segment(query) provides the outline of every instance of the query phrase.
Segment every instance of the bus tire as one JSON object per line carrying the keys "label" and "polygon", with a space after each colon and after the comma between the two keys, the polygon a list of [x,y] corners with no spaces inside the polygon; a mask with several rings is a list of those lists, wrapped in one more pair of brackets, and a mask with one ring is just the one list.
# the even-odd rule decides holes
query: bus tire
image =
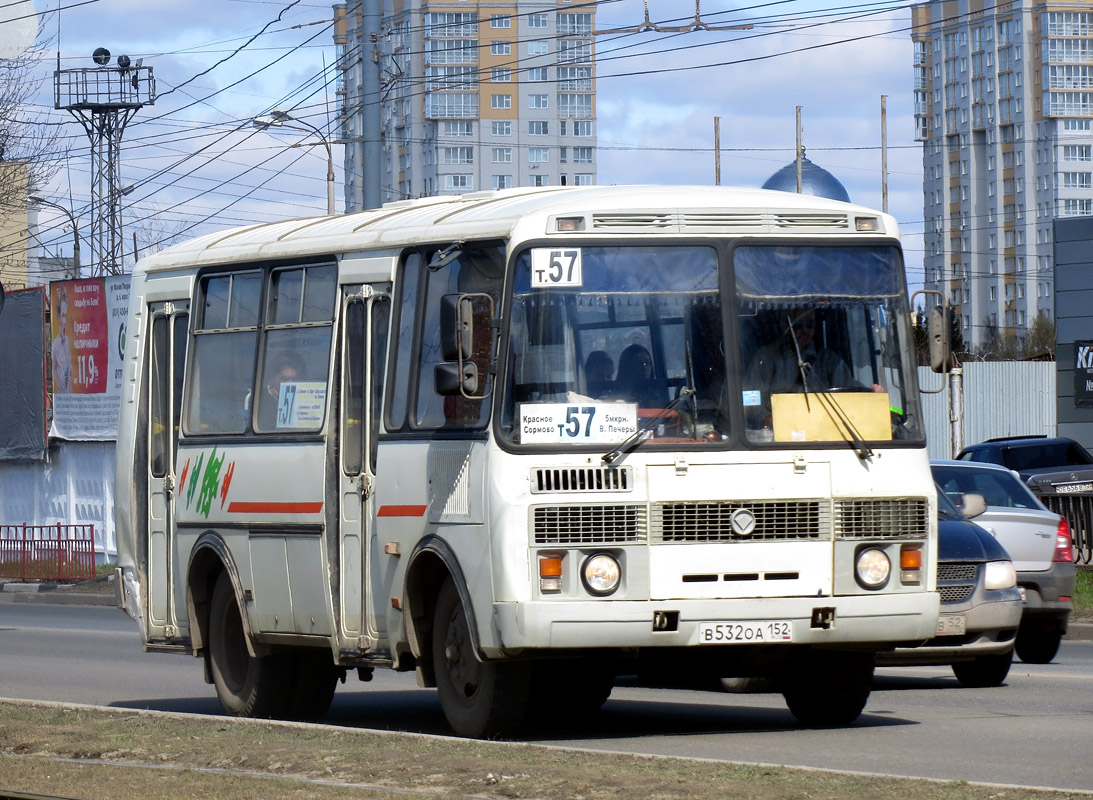
{"label": "bus tire", "polygon": [[477,658],[466,614],[454,583],[449,577],[443,584],[438,595],[432,634],[432,649],[437,689],[442,709],[451,728],[458,735],[476,738],[487,738],[509,735],[515,731],[523,721],[528,699],[530,680],[530,667],[526,664],[510,662],[481,661]]}
{"label": "bus tire", "polygon": [[593,713],[600,709],[609,698],[613,689],[616,676],[613,663],[589,658],[573,659],[542,659],[533,663],[530,694],[528,704],[528,722],[556,720],[561,715]]}
{"label": "bus tire", "polygon": [[250,655],[240,613],[231,582],[226,574],[222,574],[216,583],[210,604],[209,643],[210,668],[218,698],[226,714],[239,717],[280,718],[286,716],[289,710],[291,674],[291,661],[284,655],[271,655],[257,658]]}
{"label": "bus tire", "polygon": [[316,721],[323,717],[330,707],[337,685],[338,673],[327,650],[315,651],[307,650],[294,654],[295,666],[288,714],[291,719],[301,721]]}
{"label": "bus tire", "polygon": [[783,695],[790,711],[801,724],[810,727],[830,727],[848,725],[859,717],[866,704],[870,692],[874,669],[874,654],[868,653],[815,650],[796,660],[784,677]]}

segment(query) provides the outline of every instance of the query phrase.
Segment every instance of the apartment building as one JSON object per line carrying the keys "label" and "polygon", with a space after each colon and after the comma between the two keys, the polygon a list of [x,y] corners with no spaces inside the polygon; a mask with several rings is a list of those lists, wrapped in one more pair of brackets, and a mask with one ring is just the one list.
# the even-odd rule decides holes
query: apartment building
{"label": "apartment building", "polygon": [[998,334],[1011,334],[1022,340],[1038,313],[1053,313],[1052,221],[1057,217],[1093,215],[1093,1],[1064,3],[994,2],[987,0],[952,0],[919,4],[912,9],[916,140],[923,142],[924,248],[925,287],[940,290],[959,318],[967,348],[984,352]]}
{"label": "apartment building", "polygon": [[[364,209],[365,180],[379,180],[381,201],[525,186],[591,185],[596,182],[596,143],[594,5],[566,0],[443,0],[383,0],[377,42],[363,26],[362,0],[353,0],[335,7],[338,24],[335,35],[341,72],[338,88],[340,123],[339,140],[345,143],[345,210]],[[368,99],[361,67],[374,50],[380,61],[381,164],[371,171],[365,159],[364,112]]]}

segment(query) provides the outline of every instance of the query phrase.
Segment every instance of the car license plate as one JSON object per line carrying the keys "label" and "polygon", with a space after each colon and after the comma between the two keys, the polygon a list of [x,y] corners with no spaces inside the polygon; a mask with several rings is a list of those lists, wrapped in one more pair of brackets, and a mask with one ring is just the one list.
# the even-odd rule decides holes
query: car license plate
{"label": "car license plate", "polygon": [[939,617],[936,632],[938,636],[944,636],[963,635],[966,631],[966,621],[964,615],[943,615]]}
{"label": "car license plate", "polygon": [[731,623],[727,622],[711,623],[699,623],[699,643],[777,643],[793,641],[793,629],[792,622],[784,620],[771,621]]}

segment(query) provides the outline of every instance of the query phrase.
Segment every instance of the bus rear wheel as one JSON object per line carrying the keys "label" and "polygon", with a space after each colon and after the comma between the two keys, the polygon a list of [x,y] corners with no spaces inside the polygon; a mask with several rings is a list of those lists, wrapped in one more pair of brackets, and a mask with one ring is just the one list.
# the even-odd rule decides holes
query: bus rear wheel
{"label": "bus rear wheel", "polygon": [[509,735],[522,723],[527,705],[530,680],[530,668],[528,664],[479,660],[475,651],[467,617],[455,585],[451,579],[447,579],[441,588],[437,602],[432,633],[432,649],[438,694],[444,714],[452,730],[459,735],[475,738],[484,738]]}
{"label": "bus rear wheel", "polygon": [[874,654],[868,653],[815,650],[796,660],[784,676],[783,695],[790,711],[801,724],[811,727],[847,726],[859,717],[866,704],[870,692],[874,669]]}
{"label": "bus rear wheel", "polygon": [[288,657],[279,654],[255,658],[248,650],[242,619],[230,579],[223,573],[216,583],[211,600],[209,626],[209,655],[211,672],[218,699],[227,714],[238,717],[281,718],[288,715],[291,701],[290,688],[293,664]]}

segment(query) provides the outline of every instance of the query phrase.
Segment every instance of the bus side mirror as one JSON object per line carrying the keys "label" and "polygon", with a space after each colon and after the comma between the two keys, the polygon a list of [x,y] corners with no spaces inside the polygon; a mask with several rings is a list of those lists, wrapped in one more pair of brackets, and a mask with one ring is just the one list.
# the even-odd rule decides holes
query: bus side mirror
{"label": "bus side mirror", "polygon": [[466,396],[476,396],[478,389],[478,372],[476,364],[471,361],[463,361],[462,364],[455,362],[449,362],[439,363],[434,366],[434,380],[435,390],[438,395],[445,396],[461,395]]}
{"label": "bus side mirror", "polygon": [[459,294],[442,295],[440,307],[441,347],[443,361],[457,361],[469,359],[472,355],[474,327],[474,315],[473,302],[470,296]]}
{"label": "bus side mirror", "polygon": [[950,361],[950,319],[947,306],[937,305],[929,309],[927,321],[928,350],[931,369],[938,373],[948,372]]}

